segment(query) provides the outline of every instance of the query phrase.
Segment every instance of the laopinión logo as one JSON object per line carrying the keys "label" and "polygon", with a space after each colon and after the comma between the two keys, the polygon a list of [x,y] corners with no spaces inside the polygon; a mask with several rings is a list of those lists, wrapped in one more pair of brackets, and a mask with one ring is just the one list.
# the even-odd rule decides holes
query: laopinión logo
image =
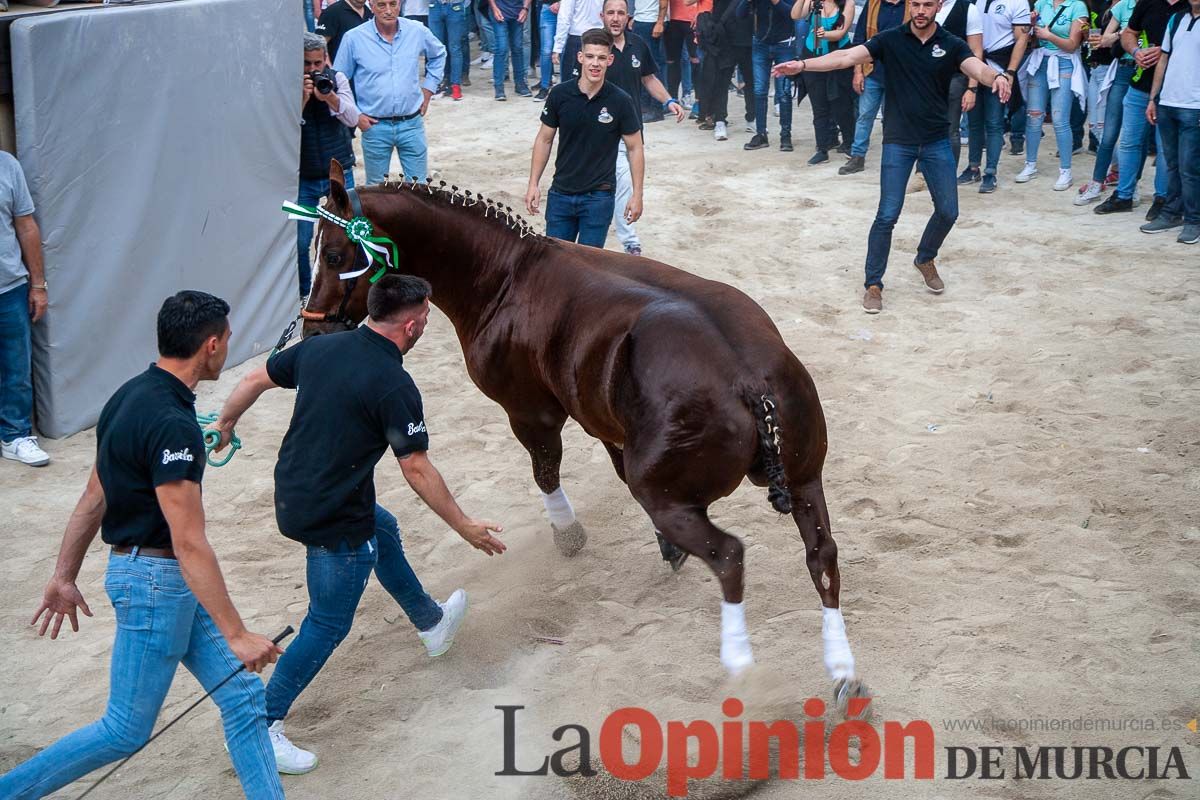
{"label": "laopini\u00f3n logo", "polygon": [[[731,697],[722,704],[723,719],[718,726],[706,720],[661,722],[650,710],[629,706],[609,713],[600,727],[598,753],[601,767],[617,779],[640,782],[657,772],[666,758],[666,787],[669,797],[686,797],[690,781],[711,778],[718,773],[726,780],[782,780],[839,778],[860,781],[880,772],[888,780],[934,780],[937,746],[934,730],[928,721],[883,722],[881,731],[863,719],[849,719],[834,726],[826,737],[825,702],[811,697],[802,706],[808,718],[799,727],[790,720],[743,720],[744,703]],[[994,746],[942,748],[946,754],[944,779],[1109,779],[1118,780],[1191,779],[1178,746],[1130,746],[1117,749],[1099,746],[1022,746],[1009,748]],[[552,740],[564,745],[535,764],[516,765],[517,715],[524,705],[497,705],[503,719],[503,767],[496,776],[595,776],[590,731],[581,724],[563,724],[552,731]],[[638,734],[637,758],[628,761],[622,742],[625,728],[635,728]],[[870,699],[853,698],[848,709],[850,717],[862,717]],[[778,759],[774,775],[771,768],[772,754]]]}

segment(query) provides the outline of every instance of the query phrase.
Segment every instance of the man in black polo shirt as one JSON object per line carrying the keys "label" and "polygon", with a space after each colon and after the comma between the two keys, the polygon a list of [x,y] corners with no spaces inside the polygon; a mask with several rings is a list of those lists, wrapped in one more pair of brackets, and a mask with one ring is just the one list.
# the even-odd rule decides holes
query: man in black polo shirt
{"label": "man in black polo shirt", "polygon": [[332,64],[336,56],[338,48],[345,33],[375,17],[365,0],[338,0],[321,12],[314,31],[325,37],[328,43],[329,60]]}
{"label": "man in black polo shirt", "polygon": [[[601,20],[613,39],[613,61],[606,74],[606,79],[626,92],[632,99],[640,122],[642,118],[641,97],[643,89],[656,101],[674,114],[678,124],[685,119],[686,113],[675,99],[671,97],[657,76],[657,67],[649,47],[643,39],[628,30],[628,0],[605,0],[602,9]],[[618,238],[627,254],[642,256],[641,243],[633,224],[626,221],[623,211],[633,193],[630,165],[623,142],[619,146],[616,167],[616,187],[614,209],[612,219]]]}
{"label": "man in black polo shirt", "polygon": [[[195,412],[193,390],[199,381],[218,379],[229,348],[228,304],[203,292],[185,291],[165,300],[157,319],[159,361],[121,387],[104,406],[97,427],[97,458],[85,489],[67,525],[54,573],[32,622],[56,639],[65,616],[78,632],[77,611],[92,615],[75,582],[96,530],[111,548],[104,585],[115,610],[117,629],[112,651],[110,695],[104,718],[61,739],[0,778],[0,798],[27,800],[42,797],[102,766],[132,754],[147,741],[180,662],[210,691],[242,665],[257,673],[282,651],[267,638],[248,631],[229,597],[216,557],[206,538],[201,489],[206,453]],[[284,796],[269,748],[261,680],[242,671],[212,695],[221,712],[229,753],[247,798],[281,800]]]}
{"label": "man in black polo shirt", "polygon": [[620,142],[624,142],[630,167],[633,192],[622,213],[630,225],[641,216],[644,163],[640,115],[628,93],[606,80],[607,69],[614,62],[612,37],[606,29],[593,29],[583,33],[578,58],[581,76],[553,87],[541,114],[542,123],[534,143],[530,178],[526,196],[527,211],[538,215],[541,194],[538,184],[548,162],[557,130],[562,132],[546,208],[547,236],[602,248],[615,207],[616,163]]}
{"label": "man in black polo shirt", "polygon": [[1002,102],[1007,102],[1011,86],[1010,78],[973,56],[965,41],[944,31],[934,19],[941,0],[909,0],[911,22],[879,33],[861,45],[811,59],[789,62],[774,68],[777,75],[794,75],[806,70],[829,71],[876,61],[886,64],[884,83],[884,140],[879,208],[869,234],[863,307],[868,314],[882,311],[882,277],[886,269],[893,229],[902,209],[906,189],[914,164],[919,163],[934,202],[934,212],[925,230],[914,262],[930,292],[941,293],[945,288],[933,261],[958,216],[958,205],[955,161],[946,126],[950,82],[959,72],[992,88]]}
{"label": "man in black polo shirt", "polygon": [[297,637],[275,669],[267,688],[267,717],[279,770],[294,775],[316,768],[316,756],[291,744],[283,733],[283,720],[293,703],[351,629],[356,608],[372,571],[409,617],[432,657],[447,652],[466,611],[466,593],[458,589],[444,605],[434,602],[424,590],[406,560],[394,518],[375,503],[374,468],[390,446],[410,487],[470,545],[490,555],[504,552],[505,546],[488,532],[502,530],[496,523],[466,517],[427,456],[429,442],[420,394],[403,365],[403,357],[421,337],[428,319],[430,286],[419,278],[389,274],[380,279],[368,292],[368,324],[352,331],[315,337],[276,354],[244,378],[225,405],[217,425],[227,443],[238,420],[263,392],[273,387],[298,388],[294,412],[275,467],[277,521],[282,534],[307,546],[309,609]]}

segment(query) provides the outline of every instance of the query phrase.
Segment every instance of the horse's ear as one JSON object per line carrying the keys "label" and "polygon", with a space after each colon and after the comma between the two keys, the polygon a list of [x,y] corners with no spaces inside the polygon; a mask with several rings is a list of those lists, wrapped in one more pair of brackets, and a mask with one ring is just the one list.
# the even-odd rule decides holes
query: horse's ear
{"label": "horse's ear", "polygon": [[343,167],[336,159],[331,159],[329,177],[330,188],[329,193],[330,201],[340,210],[348,209],[351,203],[345,188],[345,177]]}

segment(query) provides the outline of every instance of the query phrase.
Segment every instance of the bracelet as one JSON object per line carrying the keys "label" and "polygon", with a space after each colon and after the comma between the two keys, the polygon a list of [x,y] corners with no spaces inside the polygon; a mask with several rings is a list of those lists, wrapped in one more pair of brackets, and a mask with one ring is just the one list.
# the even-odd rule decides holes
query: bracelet
{"label": "bracelet", "polygon": [[672,103],[678,103],[678,100],[672,97],[665,101],[662,105],[664,110],[668,108]]}
{"label": "bracelet", "polygon": [[47,283],[43,282],[43,283],[29,286],[31,289],[38,290],[47,291],[48,287]]}
{"label": "bracelet", "polygon": [[965,89],[965,91],[973,93],[977,93],[978,87],[974,86],[970,86]]}
{"label": "bracelet", "polygon": [[1006,69],[1003,74],[1011,77],[1012,78],[1016,78],[1017,74],[1015,70],[1010,69]]}

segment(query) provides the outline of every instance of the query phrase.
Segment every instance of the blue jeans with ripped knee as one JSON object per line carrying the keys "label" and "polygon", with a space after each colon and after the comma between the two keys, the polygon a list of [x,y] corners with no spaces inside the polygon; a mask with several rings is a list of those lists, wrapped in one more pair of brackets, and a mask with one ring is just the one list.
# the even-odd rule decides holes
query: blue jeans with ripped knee
{"label": "blue jeans with ripped knee", "polygon": [[396,519],[385,509],[376,504],[374,536],[355,548],[343,540],[335,547],[307,547],[307,571],[310,605],[297,637],[279,660],[266,689],[266,715],[269,722],[285,718],[294,701],[313,679],[336,648],[350,631],[358,604],[372,571],[419,631],[430,630],[442,620],[442,609],[425,591],[405,558]]}

